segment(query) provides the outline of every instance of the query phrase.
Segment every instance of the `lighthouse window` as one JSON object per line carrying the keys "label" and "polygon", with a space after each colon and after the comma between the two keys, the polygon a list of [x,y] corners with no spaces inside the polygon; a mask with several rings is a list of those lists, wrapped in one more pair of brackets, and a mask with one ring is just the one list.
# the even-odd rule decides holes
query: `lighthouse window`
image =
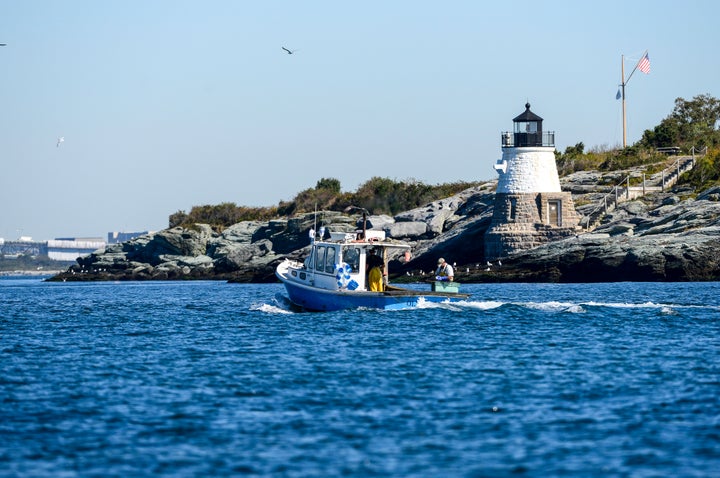
{"label": "lighthouse window", "polygon": [[510,198],[510,217],[511,221],[516,219],[517,209],[517,199],[515,198]]}

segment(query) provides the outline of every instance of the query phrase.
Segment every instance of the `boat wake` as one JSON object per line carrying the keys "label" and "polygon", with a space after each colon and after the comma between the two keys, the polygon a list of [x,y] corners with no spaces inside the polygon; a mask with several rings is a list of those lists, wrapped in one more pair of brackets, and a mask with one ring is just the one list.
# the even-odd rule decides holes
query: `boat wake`
{"label": "boat wake", "polygon": [[298,312],[297,307],[292,304],[288,298],[281,294],[276,294],[274,299],[269,303],[256,303],[251,305],[250,310],[271,314],[292,314]]}
{"label": "boat wake", "polygon": [[600,302],[594,301],[574,303],[568,302],[549,301],[547,302],[516,302],[507,304],[547,312],[586,313],[590,308],[625,309],[639,309],[656,310],[664,315],[677,315],[679,310],[700,308],[705,309],[720,310],[720,307],[700,305],[665,304],[652,302],[636,303],[608,302]]}
{"label": "boat wake", "polygon": [[[713,310],[720,310],[718,306],[667,304],[650,302],[638,303],[606,302],[589,301],[585,302],[549,301],[541,302],[528,302],[484,300],[466,300],[451,302],[431,302],[420,298],[417,306],[404,309],[397,309],[396,312],[418,309],[430,309],[445,310],[453,312],[461,312],[470,310],[485,311],[506,307],[524,308],[542,312],[551,313],[584,314],[590,309],[603,308],[628,309],[642,309],[655,310],[663,315],[678,315],[680,310],[690,308],[709,308]],[[271,314],[291,314],[304,312],[294,304],[284,295],[278,292],[272,301],[252,304],[250,310]],[[361,308],[357,310],[375,311],[375,309]]]}
{"label": "boat wake", "polygon": [[565,302],[549,301],[550,302],[532,303],[534,302],[526,303],[517,303],[516,305],[536,310],[549,312],[585,313],[586,311],[582,304],[578,304]]}
{"label": "boat wake", "polygon": [[512,307],[529,309],[541,312],[554,313],[583,314],[592,309],[602,308],[617,309],[646,309],[650,311],[655,310],[663,315],[677,315],[683,309],[708,308],[714,310],[720,310],[718,306],[667,304],[649,302],[639,303],[601,302],[592,301],[584,302],[551,301],[539,302],[493,301],[479,301],[468,300],[449,303],[435,303],[420,301],[417,308],[430,309],[443,309],[455,311],[461,311],[474,310],[487,311],[504,307]]}

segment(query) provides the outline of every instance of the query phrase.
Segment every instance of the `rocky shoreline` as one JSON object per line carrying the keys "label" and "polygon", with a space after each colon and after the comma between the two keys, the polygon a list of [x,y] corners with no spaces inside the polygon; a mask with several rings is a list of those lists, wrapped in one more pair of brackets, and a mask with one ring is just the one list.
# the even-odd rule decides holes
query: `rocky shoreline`
{"label": "rocky shoreline", "polygon": [[[457,264],[457,279],[462,282],[606,282],[629,281],[720,281],[720,186],[695,195],[693,191],[679,188],[672,191],[653,193],[621,204],[604,218],[593,232],[578,231],[578,235],[510,256],[490,265],[485,261],[483,236],[489,225],[493,207],[495,182],[488,182],[458,194],[394,216],[370,216],[374,228],[384,230],[389,237],[409,242],[413,247],[413,258],[409,263],[390,263],[391,279],[398,282],[417,281],[433,269],[438,256]],[[52,281],[147,280],[219,280],[250,283],[275,282],[274,269],[285,258],[302,259],[309,249],[308,229],[321,224],[333,231],[354,231],[357,217],[328,211],[265,222],[240,222],[218,233],[202,223],[190,228],[171,228],[123,243],[110,245],[83,258],[67,270],[52,277]],[[589,214],[606,191],[595,184],[609,183],[598,173],[577,173],[562,179],[564,190],[570,190],[580,215]]]}

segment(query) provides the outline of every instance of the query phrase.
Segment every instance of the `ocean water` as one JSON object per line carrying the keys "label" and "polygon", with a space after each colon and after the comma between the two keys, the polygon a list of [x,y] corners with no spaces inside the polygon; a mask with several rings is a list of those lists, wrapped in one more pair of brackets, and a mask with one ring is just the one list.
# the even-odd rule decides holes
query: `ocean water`
{"label": "ocean water", "polygon": [[280,284],[242,285],[219,282],[47,283],[31,278],[0,279],[0,476],[124,476],[433,477],[546,476],[695,477],[720,476],[720,283],[516,284],[462,285],[472,296],[465,302],[398,311],[365,310],[325,313],[296,313],[289,308]]}

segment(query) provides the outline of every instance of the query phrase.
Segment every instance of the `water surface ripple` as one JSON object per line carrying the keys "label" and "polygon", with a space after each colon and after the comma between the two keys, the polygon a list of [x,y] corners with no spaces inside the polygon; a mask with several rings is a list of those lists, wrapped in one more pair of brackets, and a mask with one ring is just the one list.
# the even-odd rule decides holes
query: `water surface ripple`
{"label": "water surface ripple", "polygon": [[46,283],[36,279],[0,279],[0,476],[405,476],[409,477],[552,476],[720,476],[720,284],[517,284],[463,285],[472,298],[461,304],[431,304],[415,310],[295,313],[287,306],[281,285],[233,285],[217,282],[104,283],[88,284]]}

